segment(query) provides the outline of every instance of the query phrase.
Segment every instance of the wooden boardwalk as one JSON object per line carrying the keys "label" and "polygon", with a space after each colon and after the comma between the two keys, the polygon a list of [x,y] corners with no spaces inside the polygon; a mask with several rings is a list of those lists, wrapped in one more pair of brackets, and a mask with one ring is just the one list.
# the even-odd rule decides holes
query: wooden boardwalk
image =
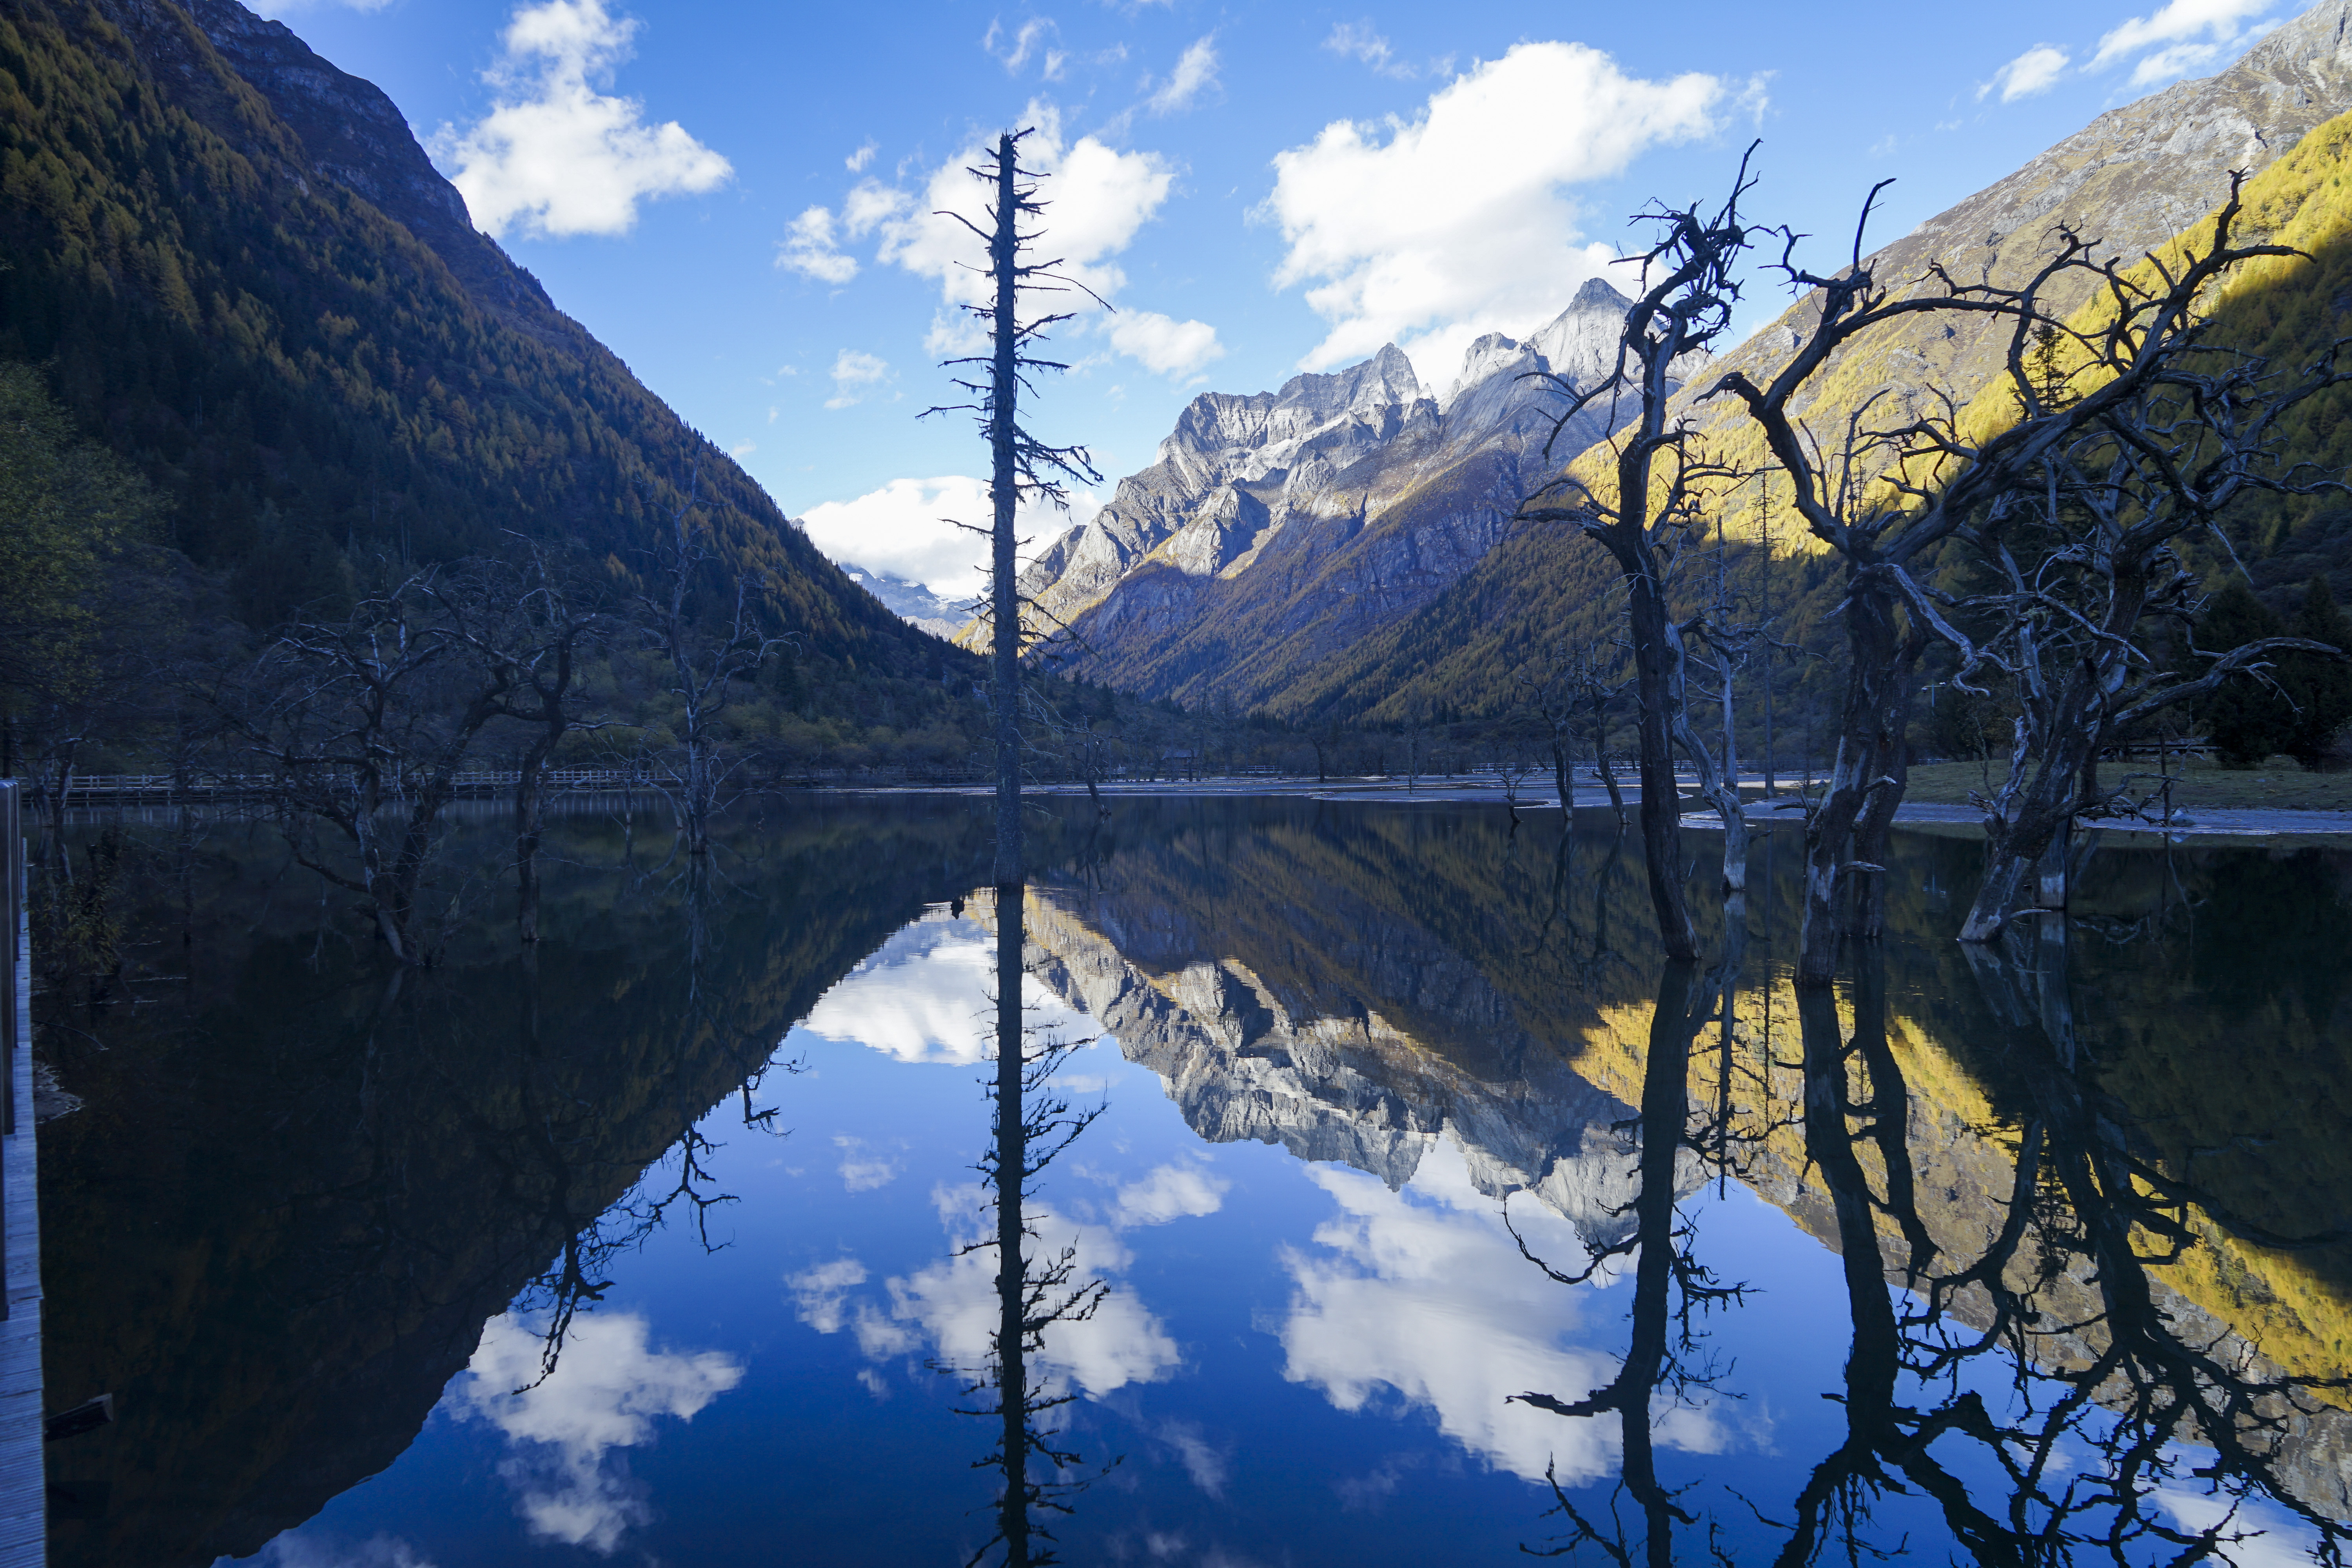
{"label": "wooden boardwalk", "polygon": [[5,1056],[0,1066],[0,1237],[5,1237],[5,1321],[0,1321],[0,1568],[40,1568],[47,1559],[43,1436],[44,1413],[37,1161],[29,1007],[30,972],[23,841],[14,784],[0,781],[0,834],[5,834],[5,897],[0,900],[10,941],[5,944],[14,984],[0,988],[5,998]]}

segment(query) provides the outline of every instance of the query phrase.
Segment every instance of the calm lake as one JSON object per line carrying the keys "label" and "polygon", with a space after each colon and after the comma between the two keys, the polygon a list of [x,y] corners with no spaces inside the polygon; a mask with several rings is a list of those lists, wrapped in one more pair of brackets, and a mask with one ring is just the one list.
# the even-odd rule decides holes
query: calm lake
{"label": "calm lake", "polygon": [[[1000,1271],[996,1019],[1000,923],[984,801],[905,796],[781,800],[734,825],[707,870],[685,865],[654,816],[574,815],[555,828],[541,951],[518,957],[494,821],[457,835],[444,962],[394,975],[267,828],[128,824],[119,865],[128,984],[50,995],[63,1085],[88,1102],[40,1133],[49,1408],[112,1392],[115,1424],[48,1447],[52,1562],[63,1567],[911,1563],[1343,1564],[1519,1561],[1526,1548],[1592,1563],[2335,1561],[2352,1505],[2352,860],[2337,852],[2100,847],[2072,912],[1976,954],[1953,943],[1980,854],[1965,839],[1898,834],[1888,939],[1856,955],[1834,1000],[1794,992],[1796,835],[1760,835],[1744,910],[1714,897],[1713,837],[1689,836],[1707,956],[1678,970],[1656,954],[1637,840],[1606,818],[1464,805],[1160,799],[1037,805],[1021,926],[1028,1162],[1022,1269]],[[999,1352],[1007,1314],[1029,1325],[1014,1380]],[[1009,1448],[1027,1485],[1004,1507]]]}

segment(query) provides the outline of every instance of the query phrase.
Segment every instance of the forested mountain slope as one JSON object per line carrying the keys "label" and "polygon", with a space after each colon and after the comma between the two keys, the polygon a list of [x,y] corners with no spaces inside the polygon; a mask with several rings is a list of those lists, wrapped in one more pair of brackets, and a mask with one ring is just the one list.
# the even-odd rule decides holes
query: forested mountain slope
{"label": "forested mountain slope", "polygon": [[938,650],[825,561],[734,462],[690,429],[467,220],[462,198],[433,168],[389,99],[230,0],[0,0],[0,358],[41,362],[80,426],[141,468],[168,498],[173,544],[228,580],[238,614],[259,628],[302,605],[331,604],[382,563],[435,563],[493,548],[506,530],[628,560],[694,486],[729,564],[753,572],[777,623],[800,634],[808,653],[888,671],[936,664]]}

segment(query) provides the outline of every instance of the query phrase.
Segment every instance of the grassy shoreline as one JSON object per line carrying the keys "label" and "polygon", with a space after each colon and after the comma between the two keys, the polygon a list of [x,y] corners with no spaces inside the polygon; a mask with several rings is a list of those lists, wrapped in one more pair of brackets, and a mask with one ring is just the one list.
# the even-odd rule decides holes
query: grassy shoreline
{"label": "grassy shoreline", "polygon": [[[2234,770],[2195,759],[2175,769],[2172,799],[2176,810],[2246,809],[2352,811],[2352,772],[2309,773],[2281,756],[2256,769]],[[1956,762],[1914,765],[1909,773],[1906,798],[1926,803],[1965,805],[1971,790],[1984,790],[1988,775],[1996,788],[2004,775],[2006,763]],[[2155,795],[2161,783],[2151,762],[2138,761],[2103,763],[2099,780],[2107,788],[2129,786],[2136,794]]]}

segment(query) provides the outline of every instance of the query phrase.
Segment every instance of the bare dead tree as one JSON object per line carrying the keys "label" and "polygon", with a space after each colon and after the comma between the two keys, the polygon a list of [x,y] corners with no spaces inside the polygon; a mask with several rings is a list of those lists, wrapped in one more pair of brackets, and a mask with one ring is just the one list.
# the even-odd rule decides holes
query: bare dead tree
{"label": "bare dead tree", "polygon": [[1030,749],[1037,754],[1047,756],[1084,784],[1098,817],[1108,818],[1111,814],[1099,786],[1110,777],[1116,737],[1099,731],[1084,710],[1082,693],[1067,710],[1049,696],[1042,680],[1031,680],[1023,689]]}
{"label": "bare dead tree", "polygon": [[1733,270],[1748,242],[1738,205],[1752,183],[1744,159],[1729,195],[1718,210],[1654,208],[1641,215],[1664,231],[1659,243],[1636,258],[1653,282],[1628,310],[1612,374],[1584,389],[1558,375],[1543,375],[1566,400],[1543,451],[1546,461],[1579,416],[1596,405],[1634,407],[1633,418],[1604,445],[1613,461],[1613,487],[1598,491],[1571,468],[1540,485],[1519,507],[1516,520],[1570,525],[1605,546],[1615,560],[1626,586],[1628,623],[1635,666],[1643,829],[1652,900],[1666,954],[1677,962],[1696,959],[1696,936],[1683,889],[1679,792],[1674,761],[1678,744],[1699,774],[1703,793],[1718,798],[1714,760],[1691,732],[1684,708],[1686,649],[1668,604],[1667,557],[1693,523],[1706,489],[1729,472],[1696,451],[1691,424],[1667,415],[1681,371],[1727,333],[1739,292]]}
{"label": "bare dead tree", "polygon": [[1574,811],[1572,773],[1577,752],[1576,731],[1582,725],[1597,772],[1622,828],[1628,819],[1622,795],[1607,754],[1611,711],[1628,684],[1613,663],[1603,659],[1593,643],[1561,643],[1545,651],[1538,673],[1522,673],[1519,683],[1549,728],[1556,786],[1563,810]]}
{"label": "bare dead tree", "polygon": [[[2238,244],[2231,234],[2238,209],[2234,187],[2207,247],[2141,290],[2080,236],[2059,229],[2041,267],[2021,285],[1960,284],[1935,265],[1902,296],[1878,279],[1862,245],[1879,185],[1865,201],[1847,266],[1827,278],[1796,266],[1791,235],[1775,268],[1812,300],[1816,314],[1780,371],[1765,386],[1732,371],[1704,395],[1738,397],[1761,428],[1774,462],[1791,478],[1791,503],[1814,536],[1840,553],[1846,569],[1847,683],[1832,773],[1819,804],[1809,813],[1799,983],[1814,988],[1832,983],[1842,934],[1875,937],[1883,928],[1885,849],[1907,775],[1906,733],[1919,655],[1937,638],[1972,650],[1922,579],[1940,546],[1966,525],[2017,500],[2052,460],[2109,414],[2143,396],[2193,344],[2199,300],[2228,269],[2252,257],[2291,255],[2284,247]],[[1890,429],[1869,426],[1876,398],[1851,416],[1842,437],[1826,446],[1798,413],[1801,396],[1861,335],[1905,316],[1930,312],[1990,314],[2011,323],[2005,376],[2018,401],[2019,417],[1987,437],[1964,429],[1958,400],[1940,393]],[[2042,327],[2067,331],[2046,303],[2056,283],[2088,277],[2107,289],[2117,317],[2098,331],[2074,335],[2109,377],[2055,406],[2039,384],[2028,354]]]}
{"label": "bare dead tree", "polygon": [[[2262,638],[2221,655],[2194,650],[2193,626],[2204,601],[2175,547],[2189,533],[2218,530],[2220,513],[2250,489],[2306,493],[2341,484],[2286,462],[2282,423],[2306,399],[2352,377],[2336,365],[2339,344],[2292,376],[2250,353],[2204,346],[2209,322],[2199,318],[2179,328],[2158,370],[2042,462],[2039,485],[1999,497],[1956,535],[1994,577],[1991,590],[1956,600],[1931,595],[1961,628],[1981,616],[1993,627],[1983,643],[1965,648],[1959,685],[1989,666],[2007,675],[2019,707],[2007,779],[1976,799],[1985,812],[1989,868],[1959,936],[1969,942],[1988,940],[2020,909],[2032,868],[2044,867],[2040,902],[2063,908],[2075,818],[2137,813],[2127,788],[2099,790],[2095,762],[2115,737],[2232,679],[2262,679],[2271,655],[2292,650],[2342,659],[2332,646],[2290,637]],[[2172,623],[2207,667],[2192,679],[2163,667],[2149,646],[2149,624]],[[2146,300],[2149,291],[2116,274],[2111,296],[2120,318]],[[2087,370],[2109,373],[2123,346],[2103,337]]]}
{"label": "bare dead tree", "polygon": [[[414,929],[416,895],[468,750],[485,727],[502,716],[513,686],[510,668],[478,665],[463,657],[467,645],[446,612],[447,588],[428,570],[362,601],[341,624],[291,626],[265,650],[242,682],[224,694],[237,747],[270,771],[278,818],[298,860],[330,883],[364,898],[378,936],[400,964],[425,963]],[[315,835],[321,823],[341,837],[351,859],[330,855]]]}
{"label": "bare dead tree", "polygon": [[455,628],[481,666],[500,671],[507,686],[500,714],[530,727],[530,736],[520,759],[513,799],[519,934],[524,943],[537,942],[540,902],[538,853],[542,835],[546,782],[554,753],[568,735],[599,730],[604,721],[586,718],[576,689],[583,656],[604,640],[614,628],[610,617],[593,608],[578,585],[552,568],[538,544],[524,542],[525,563],[517,569],[492,564],[472,595],[438,594]]}
{"label": "bare dead tree", "polygon": [[635,597],[636,631],[668,668],[670,695],[681,705],[677,755],[659,760],[666,781],[656,784],[669,803],[690,855],[709,854],[710,824],[725,805],[728,783],[739,763],[724,757],[724,714],[733,697],[733,682],[754,676],[770,655],[793,639],[768,634],[750,596],[750,576],[740,574],[732,584],[732,608],[725,620],[712,621],[698,614],[694,590],[713,560],[707,526],[694,521],[698,502],[698,469],[690,475],[685,498],[649,552],[649,578]]}
{"label": "bare dead tree", "polygon": [[1024,879],[1021,813],[1021,679],[1025,631],[1018,584],[1016,514],[1024,497],[1066,506],[1066,482],[1099,483],[1101,477],[1082,446],[1055,447],[1036,438],[1019,420],[1019,398],[1032,371],[1068,368],[1031,353],[1049,327],[1071,319],[1070,311],[1023,317],[1024,297],[1086,289],[1056,270],[1062,261],[1033,259],[1041,231],[1029,222],[1045,212],[1037,172],[1020,167],[1019,144],[1034,132],[1025,129],[1001,133],[985,163],[969,171],[992,192],[986,230],[956,214],[947,213],[988,246],[989,300],[965,308],[988,329],[990,353],[947,361],[950,366],[986,367],[954,384],[977,401],[927,409],[924,413],[972,412],[990,447],[992,507],[989,616],[992,623],[992,692],[996,773],[994,882],[1001,889],[1018,887]]}

